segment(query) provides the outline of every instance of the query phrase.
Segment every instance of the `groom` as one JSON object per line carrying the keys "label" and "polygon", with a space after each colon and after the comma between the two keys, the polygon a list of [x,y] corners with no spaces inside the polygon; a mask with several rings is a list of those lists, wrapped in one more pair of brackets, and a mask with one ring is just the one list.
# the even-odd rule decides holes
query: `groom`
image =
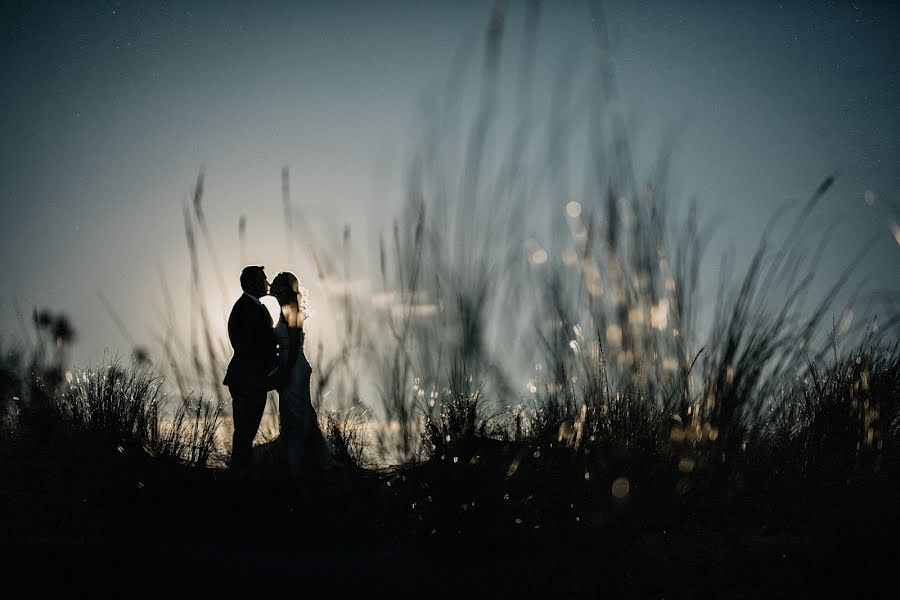
{"label": "groom", "polygon": [[274,366],[277,351],[273,329],[273,322],[268,310],[260,303],[260,298],[268,293],[269,286],[263,266],[248,266],[243,269],[240,278],[243,294],[235,303],[228,320],[228,335],[234,351],[223,382],[228,387],[232,397],[234,433],[231,465],[232,471],[246,473],[251,464],[252,443],[259,427],[266,403],[267,393],[272,387],[268,376]]}

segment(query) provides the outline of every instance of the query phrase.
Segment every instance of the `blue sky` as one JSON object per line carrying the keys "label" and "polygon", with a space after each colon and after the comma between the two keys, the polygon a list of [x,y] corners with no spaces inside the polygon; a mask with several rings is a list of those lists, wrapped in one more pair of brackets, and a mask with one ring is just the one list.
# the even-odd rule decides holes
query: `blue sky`
{"label": "blue sky", "polygon": [[[294,206],[328,239],[339,240],[344,224],[350,224],[361,254],[376,251],[377,234],[400,203],[404,169],[417,127],[416,110],[423,95],[440,94],[457,50],[471,44],[478,56],[490,5],[486,2],[336,2],[82,2],[31,2],[4,8],[0,85],[3,89],[0,203],[3,293],[0,299],[0,332],[18,335],[13,302],[68,312],[80,334],[75,362],[87,363],[106,347],[127,353],[131,350],[97,298],[101,290],[123,317],[134,337],[149,344],[159,329],[157,267],[165,271],[178,299],[186,302],[187,272],[181,209],[201,165],[206,169],[206,205],[232,295],[237,293],[237,221],[248,216],[248,260],[268,265],[270,276],[283,267],[308,274],[309,263],[287,264],[280,204],[280,169],[290,165]],[[683,132],[675,156],[673,189],[680,198],[696,197],[702,212],[723,217],[703,275],[713,290],[719,254],[730,247],[740,259],[753,250],[767,218],[787,199],[805,200],[827,174],[838,171],[838,181],[813,219],[817,227],[837,219],[841,225],[823,260],[822,279],[827,282],[870,235],[878,238],[863,273],[870,288],[900,291],[900,246],[890,233],[900,205],[900,9],[875,3],[799,2],[711,3],[603,3],[624,111],[635,125],[639,156],[649,161],[664,129],[674,126]],[[550,97],[553,78],[564,59],[573,60],[577,73],[597,57],[589,2],[544,2],[539,27],[534,95],[538,102]],[[513,95],[525,3],[510,1],[499,85],[504,94]],[[213,314],[225,311],[213,287]]]}

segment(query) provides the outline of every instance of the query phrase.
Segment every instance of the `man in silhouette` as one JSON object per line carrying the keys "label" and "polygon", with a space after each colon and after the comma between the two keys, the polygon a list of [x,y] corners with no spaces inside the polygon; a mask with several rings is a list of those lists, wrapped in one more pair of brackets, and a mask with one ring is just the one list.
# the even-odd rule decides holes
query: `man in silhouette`
{"label": "man in silhouette", "polygon": [[228,320],[228,335],[234,351],[223,382],[228,387],[232,397],[234,430],[231,468],[235,473],[246,474],[251,464],[252,444],[258,430],[264,410],[268,391],[273,388],[270,377],[276,358],[276,347],[272,319],[268,310],[260,303],[260,298],[269,292],[267,278],[263,266],[248,266],[241,272],[240,281],[244,293],[235,303]]}

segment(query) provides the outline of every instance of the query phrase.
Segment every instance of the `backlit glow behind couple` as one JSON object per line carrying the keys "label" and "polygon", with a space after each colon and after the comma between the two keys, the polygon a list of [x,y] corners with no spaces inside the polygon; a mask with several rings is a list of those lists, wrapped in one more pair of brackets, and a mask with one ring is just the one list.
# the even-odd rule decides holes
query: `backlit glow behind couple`
{"label": "backlit glow behind couple", "polygon": [[[228,387],[232,397],[234,431],[231,467],[237,474],[246,475],[252,467],[252,445],[263,416],[268,391],[276,390],[279,398],[280,452],[289,477],[296,482],[323,468],[334,466],[331,449],[319,427],[316,413],[311,402],[310,384],[312,369],[304,353],[304,324],[307,313],[297,277],[289,272],[280,272],[269,285],[263,266],[248,266],[243,269],[240,280],[243,293],[233,306],[228,322],[228,335],[234,351],[223,382]],[[260,299],[268,294],[274,297],[281,308],[276,323]]]}

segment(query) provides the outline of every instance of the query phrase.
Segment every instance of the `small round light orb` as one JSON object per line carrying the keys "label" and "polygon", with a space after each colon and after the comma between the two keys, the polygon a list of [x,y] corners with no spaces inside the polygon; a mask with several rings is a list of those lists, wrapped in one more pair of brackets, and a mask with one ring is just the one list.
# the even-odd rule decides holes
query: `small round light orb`
{"label": "small round light orb", "polygon": [[534,265],[541,265],[547,262],[548,258],[547,252],[543,249],[539,248],[532,253],[530,257],[530,262]]}
{"label": "small round light orb", "polygon": [[626,498],[630,491],[630,483],[628,479],[624,477],[619,477],[613,481],[611,488],[612,496],[617,500],[622,500]]}

